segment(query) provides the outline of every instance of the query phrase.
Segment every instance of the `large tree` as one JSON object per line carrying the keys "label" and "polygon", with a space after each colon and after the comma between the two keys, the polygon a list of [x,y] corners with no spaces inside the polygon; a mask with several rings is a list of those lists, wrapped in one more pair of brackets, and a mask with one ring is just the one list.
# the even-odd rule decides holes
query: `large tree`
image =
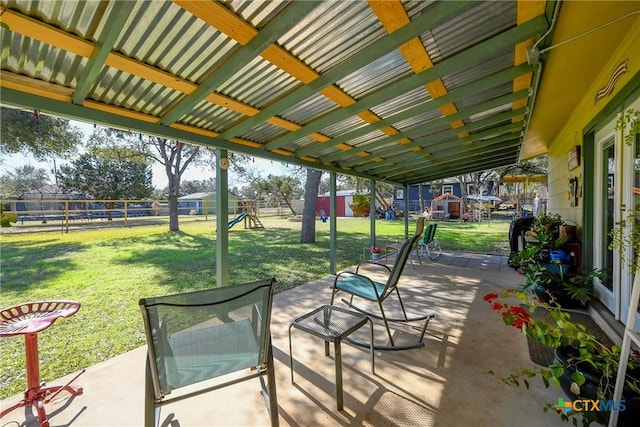
{"label": "large tree", "polygon": [[[512,175],[522,175],[526,176],[541,175],[547,175],[548,171],[548,160],[547,156],[542,156],[537,158],[499,168],[495,169],[495,170],[498,175],[498,183],[501,184],[505,176]],[[520,187],[520,183],[505,183],[503,184],[506,189],[509,196],[517,198],[518,188]],[[536,192],[536,187],[545,187],[547,184],[539,183],[531,183],[530,185]],[[499,186],[496,186],[495,191],[497,192]],[[531,189],[524,188],[524,192]]]}
{"label": "large tree", "polygon": [[314,169],[307,168],[306,175],[304,199],[303,218],[301,230],[301,243],[315,243],[315,233],[316,211],[318,193],[322,175],[322,171]]}
{"label": "large tree", "polygon": [[64,192],[77,191],[95,199],[108,200],[109,220],[117,200],[128,199],[141,199],[149,197],[153,190],[151,183],[151,169],[147,161],[134,149],[123,147],[94,147],[89,151],[81,155],[69,165],[62,165],[57,173],[58,183]]}
{"label": "large tree", "polygon": [[214,164],[214,155],[212,151],[204,147],[164,138],[108,129],[101,129],[93,133],[90,139],[90,144],[96,146],[126,146],[135,151],[148,161],[153,161],[162,165],[166,174],[168,185],[166,191],[166,197],[168,201],[169,215],[169,231],[179,232],[179,221],[178,198],[181,194],[181,184],[182,176],[190,165],[197,165]]}
{"label": "large tree", "polygon": [[41,161],[58,156],[63,157],[73,153],[82,142],[83,134],[79,128],[72,126],[68,120],[49,116],[35,112],[30,112],[2,107],[0,111],[0,134],[1,138],[0,153],[8,155],[15,154],[31,154],[36,160]]}
{"label": "large tree", "polygon": [[[301,231],[301,243],[315,243],[315,227],[317,199],[323,171],[307,168],[297,167],[291,169],[291,175],[276,177],[270,175],[268,179],[264,179],[259,172],[250,167],[250,163],[246,161],[236,169],[240,176],[246,184],[240,193],[246,198],[255,199],[269,197],[285,200],[292,211],[291,204],[287,201],[294,197],[302,195],[299,190],[300,184],[304,178],[304,198],[303,217]],[[307,176],[302,178],[303,173]]]}
{"label": "large tree", "polygon": [[274,176],[269,174],[267,178],[258,180],[254,182],[254,185],[260,194],[266,196],[273,201],[278,202],[284,202],[288,207],[292,214],[297,215],[291,204],[292,199],[302,195],[300,181],[294,176]]}
{"label": "large tree", "polygon": [[169,140],[165,138],[149,136],[142,140],[144,145],[141,151],[149,157],[163,165],[168,181],[168,199],[170,220],[169,225],[170,232],[179,232],[178,200],[182,176],[189,165],[201,162],[206,158],[212,158],[213,153],[201,146],[185,144],[179,141]]}
{"label": "large tree", "polygon": [[8,198],[21,197],[27,192],[32,191],[36,191],[43,194],[49,185],[49,175],[46,169],[41,168],[37,168],[31,165],[24,165],[17,168],[13,171],[5,174],[0,177],[0,192],[3,198]]}
{"label": "large tree", "polygon": [[[370,180],[360,177],[345,175],[338,175],[337,180],[344,188],[349,190],[354,189],[357,194],[365,194],[369,192],[370,184]],[[388,207],[388,200],[393,200],[394,190],[394,185],[382,182],[376,182],[376,191],[375,198],[378,204],[386,208]]]}

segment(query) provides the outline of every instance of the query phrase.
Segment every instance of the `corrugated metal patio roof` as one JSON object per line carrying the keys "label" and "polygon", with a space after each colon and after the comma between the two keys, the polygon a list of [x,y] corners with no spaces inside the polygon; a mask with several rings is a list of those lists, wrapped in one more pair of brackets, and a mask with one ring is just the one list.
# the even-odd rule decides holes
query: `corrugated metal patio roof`
{"label": "corrugated metal patio roof", "polygon": [[407,185],[517,162],[534,82],[532,69],[524,51],[548,30],[553,2],[539,1],[223,1],[105,1],[101,2],[2,0],[1,104],[39,110],[46,113],[320,169]]}

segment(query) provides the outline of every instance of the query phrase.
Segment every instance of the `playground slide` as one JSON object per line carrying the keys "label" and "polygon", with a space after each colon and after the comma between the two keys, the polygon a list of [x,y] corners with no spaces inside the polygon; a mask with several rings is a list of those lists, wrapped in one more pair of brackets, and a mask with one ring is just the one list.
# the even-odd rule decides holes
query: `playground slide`
{"label": "playground slide", "polygon": [[230,229],[235,225],[242,221],[248,214],[245,212],[242,213],[237,216],[237,217],[232,220],[228,222],[228,229]]}

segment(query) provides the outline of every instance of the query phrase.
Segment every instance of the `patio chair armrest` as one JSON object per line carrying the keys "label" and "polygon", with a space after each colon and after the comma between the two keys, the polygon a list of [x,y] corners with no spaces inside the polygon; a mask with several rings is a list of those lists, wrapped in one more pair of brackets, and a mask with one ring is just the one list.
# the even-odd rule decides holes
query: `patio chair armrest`
{"label": "patio chair armrest", "polygon": [[406,239],[403,235],[399,235],[394,238],[392,237],[387,238],[384,246],[385,250],[389,247],[393,247],[395,246],[399,247],[404,240],[406,240]]}
{"label": "patio chair armrest", "polygon": [[381,264],[377,262],[374,261],[376,260],[364,260],[362,261],[356,265],[356,268],[355,273],[351,273],[354,274],[359,275],[359,271],[361,266],[368,265],[373,266],[380,267],[384,268],[389,274],[391,273],[391,269],[387,266],[385,264]]}
{"label": "patio chair armrest", "polygon": [[404,235],[397,235],[395,239],[393,238],[387,238],[387,240],[384,247],[384,252],[388,253],[389,252],[394,252],[399,250],[399,249],[402,245],[407,239],[412,237],[413,236],[409,236],[408,238]]}

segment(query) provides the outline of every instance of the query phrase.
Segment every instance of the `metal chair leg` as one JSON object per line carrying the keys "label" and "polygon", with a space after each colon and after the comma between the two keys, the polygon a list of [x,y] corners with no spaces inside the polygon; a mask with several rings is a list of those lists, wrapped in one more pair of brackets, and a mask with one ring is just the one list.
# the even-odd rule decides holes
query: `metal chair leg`
{"label": "metal chair leg", "polygon": [[263,387],[263,395],[265,395],[267,407],[271,421],[271,427],[279,427],[279,418],[276,386],[274,366],[273,355],[273,351],[271,343],[271,338],[269,338],[268,352],[269,352],[266,372],[267,378],[267,391],[264,390],[264,381],[263,377],[260,377]]}
{"label": "metal chair leg", "polygon": [[383,309],[381,301],[378,301],[379,308],[382,316],[383,321],[385,325],[391,346],[395,346],[391,332],[390,327]]}
{"label": "metal chair leg", "polygon": [[144,423],[145,427],[158,427],[160,412],[160,407],[156,407],[154,399],[154,393],[150,363],[147,356],[146,364],[145,383],[145,392],[144,415]]}
{"label": "metal chair leg", "polygon": [[404,317],[404,320],[407,321],[409,320],[402,300],[399,291],[397,287],[395,289],[398,300],[401,307],[402,312]]}

